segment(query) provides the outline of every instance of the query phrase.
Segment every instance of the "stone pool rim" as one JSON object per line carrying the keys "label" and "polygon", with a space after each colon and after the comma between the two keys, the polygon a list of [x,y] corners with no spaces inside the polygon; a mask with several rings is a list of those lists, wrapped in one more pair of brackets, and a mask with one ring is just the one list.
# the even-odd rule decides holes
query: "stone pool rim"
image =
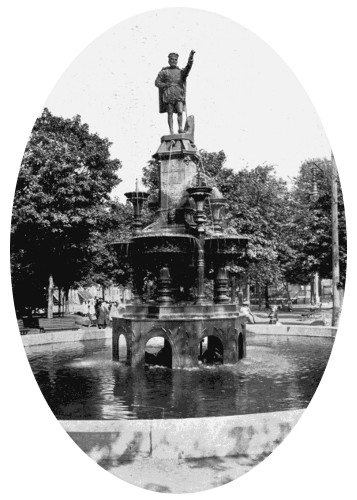
{"label": "stone pool rim", "polygon": [[229,416],[173,419],[117,420],[58,420],[63,428],[76,444],[89,456],[97,462],[105,460],[118,461],[138,458],[181,459],[192,459],[214,457],[244,456],[251,459],[257,459],[269,455],[281,443],[294,427],[306,409],[296,409],[271,412]]}
{"label": "stone pool rim", "polygon": [[[65,331],[42,333],[30,333],[21,336],[22,343],[25,347],[66,342],[75,342],[89,340],[112,339],[112,332],[111,328],[101,329],[95,329],[88,327],[88,329],[81,329],[73,331]],[[254,334],[259,335],[303,336],[333,338],[336,336],[337,328],[327,326],[291,325],[247,324],[246,329],[247,335]]]}

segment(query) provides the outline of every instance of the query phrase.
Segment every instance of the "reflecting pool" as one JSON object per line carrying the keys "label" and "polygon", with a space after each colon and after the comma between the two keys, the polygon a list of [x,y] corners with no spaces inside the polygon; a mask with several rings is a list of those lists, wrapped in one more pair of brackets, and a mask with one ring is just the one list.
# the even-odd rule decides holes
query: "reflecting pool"
{"label": "reflecting pool", "polygon": [[134,370],[122,363],[111,359],[111,340],[86,341],[27,347],[28,358],[38,384],[49,406],[58,419],[139,419],[223,416],[306,408],[320,381],[329,358],[333,343],[331,338],[252,335],[247,337],[247,357],[235,365],[206,366],[202,365],[196,368],[173,370],[157,367]]}

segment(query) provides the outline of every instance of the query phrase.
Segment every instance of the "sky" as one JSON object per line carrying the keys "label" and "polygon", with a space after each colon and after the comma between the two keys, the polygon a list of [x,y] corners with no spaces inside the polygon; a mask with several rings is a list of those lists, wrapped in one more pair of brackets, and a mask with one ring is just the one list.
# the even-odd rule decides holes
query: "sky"
{"label": "sky", "polygon": [[112,141],[111,156],[123,162],[120,174],[122,182],[112,193],[124,202],[123,193],[134,189],[136,178],[141,178],[143,168],[159,147],[161,135],[168,134],[167,115],[159,113],[158,90],[154,85],[155,78],[162,67],[167,66],[168,52],[176,52],[180,54],[178,66],[185,67],[191,48],[196,51],[193,67],[188,78],[187,89],[187,114],[195,117],[195,142],[198,148],[208,151],[224,150],[227,157],[226,166],[238,170],[245,167],[252,168],[260,164],[273,164],[279,176],[287,179],[296,175],[301,164],[305,159],[315,157],[330,157],[330,146],[319,118],[308,96],[288,66],[262,39],[237,23],[219,15],[199,10],[182,8],[151,11],[131,18],[114,26],[96,39],[80,53],[58,81],[44,104],[53,114],[69,118],[79,114],[91,130]]}

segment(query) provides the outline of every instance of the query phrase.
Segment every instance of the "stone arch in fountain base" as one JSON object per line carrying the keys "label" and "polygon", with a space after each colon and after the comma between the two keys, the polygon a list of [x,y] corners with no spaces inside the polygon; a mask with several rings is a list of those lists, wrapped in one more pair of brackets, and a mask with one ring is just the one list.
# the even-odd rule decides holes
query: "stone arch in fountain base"
{"label": "stone arch in fountain base", "polygon": [[180,314],[175,314],[173,310],[171,316],[155,318],[131,316],[129,311],[123,318],[113,318],[112,345],[113,360],[119,360],[119,336],[123,333],[127,344],[127,363],[134,367],[145,366],[145,348],[148,341],[154,337],[162,337],[170,344],[172,352],[172,368],[188,368],[198,366],[198,360],[197,347],[202,339],[208,336],[217,337],[222,343],[224,355],[224,364],[234,364],[246,355],[246,335],[244,319],[231,312],[214,316],[218,311],[212,311],[211,317],[197,315],[192,317],[186,317]]}

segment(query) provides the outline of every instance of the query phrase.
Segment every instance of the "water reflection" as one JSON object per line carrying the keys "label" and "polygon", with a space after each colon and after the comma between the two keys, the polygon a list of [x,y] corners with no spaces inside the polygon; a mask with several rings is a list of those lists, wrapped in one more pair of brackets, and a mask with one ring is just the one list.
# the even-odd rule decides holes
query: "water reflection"
{"label": "water reflection", "polygon": [[155,367],[133,370],[121,362],[111,361],[111,347],[108,341],[90,341],[78,343],[59,344],[49,347],[32,348],[28,355],[31,366],[44,396],[55,415],[60,419],[179,418],[230,415],[304,408],[308,405],[321,379],[333,345],[332,339],[297,337],[252,336],[247,340],[247,357],[236,365],[202,366],[196,368],[173,370]]}

